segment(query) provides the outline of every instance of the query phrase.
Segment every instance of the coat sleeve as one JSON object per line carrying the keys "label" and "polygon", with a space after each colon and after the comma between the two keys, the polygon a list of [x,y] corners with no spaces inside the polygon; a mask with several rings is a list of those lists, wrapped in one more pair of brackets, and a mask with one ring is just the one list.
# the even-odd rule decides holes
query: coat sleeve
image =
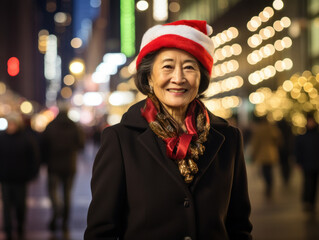
{"label": "coat sleeve", "polygon": [[121,147],[118,135],[112,127],[106,128],[102,136],[102,141],[101,146],[97,154],[93,167],[93,172],[91,182],[92,199],[89,207],[87,219],[87,227],[85,231],[84,238],[86,240],[96,240],[101,239],[106,240],[117,239],[120,235],[122,227],[122,221],[121,217],[125,209],[125,178]]}
{"label": "coat sleeve", "polygon": [[241,132],[237,129],[236,134],[237,132],[237,150],[235,154],[234,174],[233,183],[230,202],[228,210],[226,225],[229,236],[231,240],[248,240],[252,239],[251,233],[252,229],[252,225],[249,219],[250,218],[251,208],[248,192],[248,188],[246,168],[243,151],[243,141]]}

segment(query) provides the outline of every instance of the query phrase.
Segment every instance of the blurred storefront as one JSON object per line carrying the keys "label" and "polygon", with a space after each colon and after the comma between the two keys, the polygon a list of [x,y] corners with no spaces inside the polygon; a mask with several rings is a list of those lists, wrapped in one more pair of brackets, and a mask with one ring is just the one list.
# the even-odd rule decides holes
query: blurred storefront
{"label": "blurred storefront", "polygon": [[[43,120],[43,113],[50,113],[48,122],[56,112],[56,106],[59,101],[67,102],[70,107],[70,116],[85,125],[91,126],[102,123],[115,124],[129,106],[143,98],[136,90],[132,77],[135,70],[135,60],[143,33],[151,26],[181,19],[205,19],[213,28],[212,40],[215,45],[215,60],[210,88],[206,93],[206,106],[216,114],[226,118],[237,117],[240,124],[248,125],[252,115],[267,115],[268,119],[278,121],[286,117],[290,122],[298,116],[302,119],[306,111],[318,111],[318,96],[319,50],[317,42],[319,41],[319,1],[277,0],[200,0],[196,1],[186,0],[122,0],[118,1],[102,0],[72,0],[20,1],[16,0],[9,3],[1,3],[5,9],[19,6],[13,17],[3,11],[1,28],[2,32],[8,32],[8,36],[0,38],[1,62],[2,67],[10,57],[17,57],[20,61],[20,73],[14,77],[9,77],[6,71],[0,70],[0,117],[4,116],[8,105],[4,99],[13,99],[4,95],[13,92],[22,98],[12,105],[20,106],[22,102],[29,101],[33,108],[31,113]],[[9,19],[13,28],[9,31],[3,23]],[[34,21],[24,21],[31,16]],[[297,122],[301,128],[303,120]],[[283,110],[278,106],[287,106]],[[307,81],[297,80],[301,77]],[[23,28],[18,25],[23,22]]]}

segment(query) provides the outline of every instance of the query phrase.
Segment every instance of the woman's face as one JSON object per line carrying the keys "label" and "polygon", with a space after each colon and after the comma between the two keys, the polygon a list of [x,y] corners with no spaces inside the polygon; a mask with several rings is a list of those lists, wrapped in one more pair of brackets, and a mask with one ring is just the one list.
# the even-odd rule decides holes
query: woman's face
{"label": "woman's face", "polygon": [[177,49],[164,49],[159,51],[158,55],[155,58],[152,71],[149,80],[149,85],[153,88],[153,92],[159,100],[170,113],[174,111],[186,111],[188,104],[197,96],[200,83],[200,69],[197,60],[190,54],[185,51]]}

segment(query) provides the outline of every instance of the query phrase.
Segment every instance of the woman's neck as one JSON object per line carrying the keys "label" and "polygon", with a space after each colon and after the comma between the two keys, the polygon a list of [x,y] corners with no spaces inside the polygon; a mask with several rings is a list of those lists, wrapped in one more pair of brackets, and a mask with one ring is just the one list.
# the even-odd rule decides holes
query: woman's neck
{"label": "woman's neck", "polygon": [[169,108],[166,106],[164,106],[167,111],[172,117],[181,128],[184,131],[186,131],[185,119],[187,107],[179,108]]}

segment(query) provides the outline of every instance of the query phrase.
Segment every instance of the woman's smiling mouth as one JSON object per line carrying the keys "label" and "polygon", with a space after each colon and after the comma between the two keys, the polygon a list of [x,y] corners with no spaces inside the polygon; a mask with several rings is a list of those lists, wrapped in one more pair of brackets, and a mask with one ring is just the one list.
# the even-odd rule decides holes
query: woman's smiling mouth
{"label": "woman's smiling mouth", "polygon": [[187,89],[167,89],[167,91],[174,93],[183,93],[187,91]]}

